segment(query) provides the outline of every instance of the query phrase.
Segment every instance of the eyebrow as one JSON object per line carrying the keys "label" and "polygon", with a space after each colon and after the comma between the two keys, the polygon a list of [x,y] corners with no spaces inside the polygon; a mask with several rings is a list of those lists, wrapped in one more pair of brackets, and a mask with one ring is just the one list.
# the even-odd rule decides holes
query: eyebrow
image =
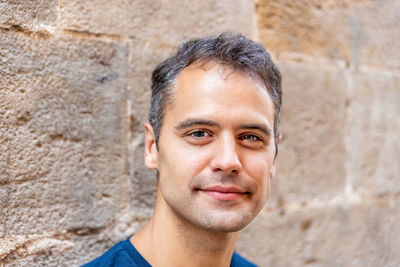
{"label": "eyebrow", "polygon": [[176,130],[180,130],[192,127],[192,126],[201,125],[215,127],[221,127],[215,122],[210,120],[191,118],[189,118],[178,123],[175,127]]}

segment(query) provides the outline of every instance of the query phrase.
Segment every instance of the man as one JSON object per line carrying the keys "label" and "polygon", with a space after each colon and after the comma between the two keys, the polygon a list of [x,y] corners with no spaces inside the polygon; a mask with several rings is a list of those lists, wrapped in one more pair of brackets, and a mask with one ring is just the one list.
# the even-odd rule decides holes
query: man
{"label": "man", "polygon": [[189,41],[182,45],[176,53],[157,67],[152,75],[152,96],[149,122],[145,124],[145,161],[147,168],[158,171],[157,195],[154,213],[148,224],[140,231],[125,241],[121,242],[86,266],[255,266],[234,252],[239,231],[253,220],[265,203],[270,191],[270,181],[274,175],[279,136],[279,113],[281,102],[280,74],[262,45],[233,33],[224,33],[218,36]]}

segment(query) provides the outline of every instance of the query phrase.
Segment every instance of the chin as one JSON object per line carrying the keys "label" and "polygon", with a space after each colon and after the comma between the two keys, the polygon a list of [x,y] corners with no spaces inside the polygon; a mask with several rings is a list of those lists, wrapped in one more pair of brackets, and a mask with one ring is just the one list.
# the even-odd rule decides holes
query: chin
{"label": "chin", "polygon": [[229,218],[229,216],[222,216],[225,218],[201,218],[204,220],[197,222],[197,225],[206,230],[212,232],[219,232],[224,233],[237,232],[241,230],[245,227],[253,220],[255,216],[247,217],[242,217],[244,216],[239,217]]}
{"label": "chin", "polygon": [[247,224],[243,225],[227,226],[226,225],[222,226],[217,226],[211,227],[213,226],[209,227],[211,228],[205,229],[211,232],[222,233],[230,233],[237,232],[243,229]]}

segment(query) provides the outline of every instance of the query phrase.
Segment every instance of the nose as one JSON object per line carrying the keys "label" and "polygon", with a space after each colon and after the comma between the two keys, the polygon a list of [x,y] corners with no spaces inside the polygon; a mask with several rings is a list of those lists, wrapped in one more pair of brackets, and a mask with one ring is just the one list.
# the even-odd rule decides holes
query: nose
{"label": "nose", "polygon": [[221,136],[219,139],[215,148],[214,155],[211,161],[211,167],[213,171],[221,171],[227,174],[236,174],[240,172],[242,168],[241,161],[240,161],[237,149],[238,149],[236,142],[234,137],[228,136]]}

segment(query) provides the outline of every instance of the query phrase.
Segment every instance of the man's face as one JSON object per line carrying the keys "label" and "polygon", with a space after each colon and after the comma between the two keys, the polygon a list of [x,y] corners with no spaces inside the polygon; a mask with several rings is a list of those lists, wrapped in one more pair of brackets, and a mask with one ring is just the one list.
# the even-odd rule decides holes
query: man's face
{"label": "man's face", "polygon": [[270,189],[270,180],[273,176],[275,165],[275,152],[273,126],[274,114],[273,103],[264,85],[257,80],[241,72],[234,72],[230,69],[217,65],[206,68],[190,67],[178,75],[173,93],[173,102],[166,107],[159,142],[159,151],[155,150],[154,137],[150,124],[146,124],[146,163],[149,168],[159,170],[159,200],[174,215],[193,225],[210,231],[225,232],[239,231],[255,217],[266,202]]}

